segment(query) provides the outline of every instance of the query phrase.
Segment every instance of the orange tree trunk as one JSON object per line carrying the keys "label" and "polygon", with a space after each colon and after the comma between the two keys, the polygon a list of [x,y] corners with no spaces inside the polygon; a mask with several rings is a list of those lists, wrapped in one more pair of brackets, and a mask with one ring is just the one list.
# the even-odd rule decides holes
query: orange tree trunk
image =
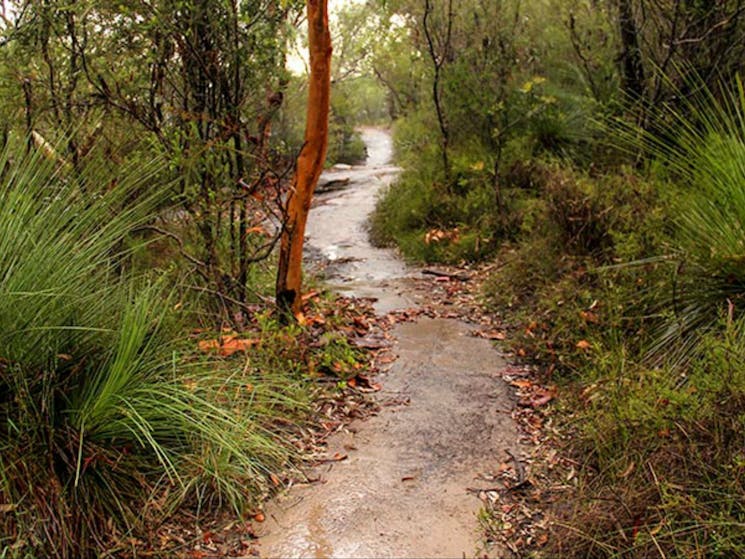
{"label": "orange tree trunk", "polygon": [[328,124],[330,93],[330,79],[332,47],[328,21],[327,0],[307,0],[307,10],[310,68],[310,72],[306,127],[304,144],[298,157],[286,209],[286,217],[281,237],[279,261],[276,285],[276,300],[280,313],[286,318],[298,315],[301,309],[302,261],[305,227],[313,193],[324,165],[328,141]]}

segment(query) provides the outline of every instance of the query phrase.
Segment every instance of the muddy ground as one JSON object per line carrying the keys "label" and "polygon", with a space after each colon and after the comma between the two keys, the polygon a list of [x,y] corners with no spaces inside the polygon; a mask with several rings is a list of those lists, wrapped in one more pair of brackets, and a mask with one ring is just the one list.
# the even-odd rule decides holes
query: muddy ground
{"label": "muddy ground", "polygon": [[[504,549],[484,549],[478,515],[482,504],[477,491],[495,477],[496,469],[518,451],[518,429],[509,412],[513,406],[507,384],[499,374],[506,365],[490,341],[469,335],[474,327],[454,318],[424,318],[394,327],[396,361],[376,379],[383,387],[376,395],[381,410],[375,417],[355,423],[329,440],[329,455],[344,458],[318,466],[307,474],[312,483],[300,484],[274,499],[268,506],[259,541],[262,557],[447,557],[502,556]],[[334,289],[346,295],[375,298],[376,311],[382,313],[429,304],[427,293],[414,288],[412,282],[421,272],[405,264],[394,251],[370,246],[365,225],[381,189],[391,182],[398,170],[389,164],[392,152],[390,134],[380,129],[363,130],[369,156],[366,165],[333,170],[325,174],[321,182],[335,180],[343,187],[320,195],[310,215],[308,233],[309,254],[321,255],[326,265],[326,280]]]}

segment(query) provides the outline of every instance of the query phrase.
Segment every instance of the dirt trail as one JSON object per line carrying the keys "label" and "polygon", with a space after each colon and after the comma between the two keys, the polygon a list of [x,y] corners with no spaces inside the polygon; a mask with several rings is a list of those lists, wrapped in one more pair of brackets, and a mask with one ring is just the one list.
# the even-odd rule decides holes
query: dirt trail
{"label": "dirt trail", "polygon": [[[320,476],[321,482],[295,487],[269,504],[259,543],[262,557],[464,557],[483,556],[477,515],[481,502],[467,489],[488,484],[477,477],[493,472],[506,457],[505,449],[517,449],[518,431],[508,412],[512,405],[507,387],[497,373],[505,364],[488,341],[468,335],[470,326],[454,319],[422,319],[395,327],[397,361],[378,378],[384,388],[378,395],[382,412],[370,419],[357,423],[331,439],[329,453],[344,452],[349,459],[319,468],[313,475]],[[365,222],[374,205],[379,189],[390,182],[398,170],[387,165],[391,154],[390,136],[382,130],[370,129],[363,131],[369,154],[367,165],[327,173],[325,179],[350,179],[346,189],[321,196],[309,219],[310,250],[330,260],[328,282],[337,289],[356,296],[376,297],[378,312],[414,306],[421,295],[407,286],[406,278],[418,274],[404,265],[393,251],[376,249],[368,243]],[[501,550],[491,550],[490,556],[501,557]]]}

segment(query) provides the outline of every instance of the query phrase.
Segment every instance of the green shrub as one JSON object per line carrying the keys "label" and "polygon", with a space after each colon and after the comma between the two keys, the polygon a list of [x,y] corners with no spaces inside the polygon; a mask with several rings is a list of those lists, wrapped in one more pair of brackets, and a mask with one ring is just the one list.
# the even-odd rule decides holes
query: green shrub
{"label": "green shrub", "polygon": [[559,511],[554,526],[554,550],[566,557],[703,557],[722,558],[743,556],[745,532],[745,456],[742,449],[745,442],[745,323],[721,320],[721,334],[703,336],[699,356],[683,375],[679,369],[649,369],[633,359],[634,352],[624,352],[620,344],[595,360],[597,370],[594,378],[587,377],[577,396],[566,403],[575,409],[574,419],[579,429],[575,451],[583,466],[578,493]]}
{"label": "green shrub", "polygon": [[[125,239],[147,220],[160,199],[151,179],[159,163],[120,170],[115,182],[102,168],[85,169],[75,181],[36,154],[25,156],[9,147],[0,156],[0,292],[0,500],[5,507],[0,523],[0,548],[6,556],[88,557],[97,555],[188,499],[208,504],[229,504],[238,509],[263,489],[268,472],[283,465],[293,450],[276,436],[275,416],[291,414],[302,396],[296,381],[284,374],[261,374],[250,366],[237,370],[195,354],[174,309],[181,306],[162,281],[138,277],[126,271]],[[101,195],[86,197],[99,184],[118,184]],[[152,192],[133,204],[128,195],[135,190]]]}
{"label": "green shrub", "polygon": [[[630,174],[591,177],[577,171],[546,164],[521,170],[518,178],[534,188],[535,197],[524,199],[520,205],[521,224],[517,242],[504,248],[497,259],[500,266],[486,285],[486,297],[496,307],[525,305],[532,296],[529,312],[548,313],[543,303],[553,307],[552,301],[577,301],[570,293],[576,288],[578,295],[591,287],[588,305],[596,299],[605,304],[605,284],[612,290],[628,281],[634,282],[633,290],[639,291],[639,282],[645,283],[647,268],[599,271],[609,265],[645,258],[658,252],[669,234],[668,217],[663,207],[661,187]],[[568,283],[564,295],[561,283]]]}
{"label": "green shrub", "polygon": [[515,226],[515,214],[503,222],[498,211],[493,187],[479,176],[473,177],[461,175],[457,187],[449,190],[436,176],[422,171],[406,172],[381,196],[371,220],[371,240],[378,245],[398,245],[405,257],[415,261],[456,263],[479,260],[490,254]]}
{"label": "green shrub", "polygon": [[[407,124],[396,138],[404,163],[411,165],[403,171],[396,182],[381,195],[371,220],[371,240],[378,245],[397,245],[405,256],[414,261],[457,263],[481,260],[494,253],[500,243],[514,236],[521,219],[520,204],[525,195],[521,189],[504,189],[499,202],[487,154],[476,148],[453,156],[453,175],[449,183],[445,182],[441,160],[436,149],[419,146],[416,139],[407,139],[413,125]],[[417,161],[413,163],[409,149],[423,149],[419,154]]]}
{"label": "green shrub", "polygon": [[[653,166],[659,180],[640,180],[627,172],[614,176],[588,176],[560,171],[541,184],[538,197],[526,205],[519,243],[505,254],[489,288],[492,302],[518,309],[514,345],[520,354],[541,364],[546,372],[561,371],[573,373],[557,377],[568,430],[572,437],[573,456],[579,466],[577,492],[553,509],[554,520],[549,557],[738,557],[744,555],[745,435],[745,322],[742,313],[742,233],[745,167],[742,115],[745,97],[741,90],[719,102],[712,95],[683,115],[668,113],[664,136],[644,136],[645,145],[656,158]],[[649,361],[650,345],[660,359]]]}
{"label": "green shrub", "polygon": [[359,132],[347,126],[337,125],[331,125],[329,132],[329,146],[327,156],[328,163],[333,164],[339,163],[352,165],[357,164],[364,163],[367,156],[366,147]]}

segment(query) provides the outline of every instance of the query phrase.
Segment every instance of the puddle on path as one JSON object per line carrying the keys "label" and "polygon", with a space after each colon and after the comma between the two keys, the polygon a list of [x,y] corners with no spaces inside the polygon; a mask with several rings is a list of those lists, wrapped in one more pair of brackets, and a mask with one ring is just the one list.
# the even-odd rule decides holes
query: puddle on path
{"label": "puddle on path", "polygon": [[[466,489],[485,484],[476,477],[493,472],[506,457],[505,449],[516,449],[517,430],[509,415],[502,412],[512,407],[508,391],[498,372],[505,364],[488,341],[468,335],[470,326],[453,319],[425,319],[395,327],[397,359],[389,371],[378,377],[384,388],[377,396],[383,408],[376,417],[351,425],[349,431],[330,438],[329,454],[348,453],[348,460],[317,468],[313,474],[322,480],[311,485],[297,486],[269,504],[259,543],[262,557],[458,557],[472,557],[480,552],[479,500]],[[309,219],[309,243],[312,251],[328,259],[328,282],[336,289],[355,296],[377,297],[378,312],[413,306],[417,297],[404,280],[414,274],[391,250],[375,249],[367,240],[366,221],[375,204],[378,191],[392,181],[398,169],[388,166],[391,153],[390,136],[383,130],[365,129],[363,135],[369,154],[367,165],[325,174],[324,179],[350,179],[346,189],[321,196]]]}

